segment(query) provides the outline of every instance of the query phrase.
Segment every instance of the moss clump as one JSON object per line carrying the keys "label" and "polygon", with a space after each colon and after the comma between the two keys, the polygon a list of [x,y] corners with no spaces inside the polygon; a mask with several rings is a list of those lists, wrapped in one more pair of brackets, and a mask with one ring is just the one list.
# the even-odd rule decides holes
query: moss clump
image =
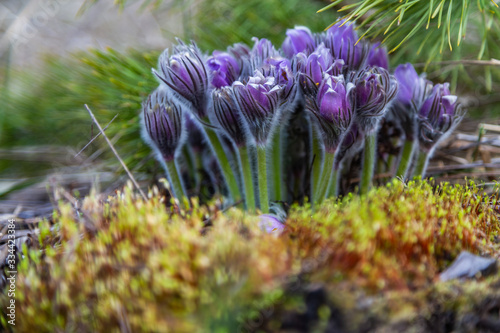
{"label": "moss clump", "polygon": [[[237,209],[220,212],[215,205],[194,207],[189,213],[166,208],[162,198],[154,195],[147,202],[135,197],[129,189],[109,198],[89,197],[84,200],[78,215],[69,204],[61,204],[54,229],[41,228],[39,247],[28,250],[18,267],[16,298],[17,319],[15,329],[22,331],[105,331],[127,328],[133,331],[161,331],[184,332],[204,331],[233,332],[242,328],[264,308],[274,308],[269,316],[279,316],[278,307],[288,298],[289,282],[305,281],[323,284],[334,296],[341,287],[374,295],[380,290],[389,295],[391,291],[425,290],[433,285],[439,271],[463,249],[477,253],[498,251],[493,241],[499,230],[498,219],[491,207],[491,197],[484,195],[474,186],[465,187],[444,185],[434,188],[426,183],[395,184],[374,190],[366,197],[349,197],[340,202],[327,202],[314,213],[307,206],[292,208],[285,230],[280,234],[267,234],[258,229],[258,217],[248,215]],[[343,304],[348,309],[354,302]],[[300,301],[289,306],[300,306]]]}
{"label": "moss clump", "polygon": [[[386,187],[378,188],[365,197],[356,197],[350,196],[341,202],[331,202],[324,205],[313,215],[308,207],[294,209],[289,218],[290,232],[301,242],[295,247],[303,251],[320,240],[322,245],[311,247],[315,252],[320,248],[328,254],[326,274],[343,272],[350,279],[358,280],[362,285],[374,288],[411,288],[421,286],[433,280],[439,272],[462,250],[491,253],[492,249],[484,245],[490,244],[500,228],[497,217],[492,209],[491,197],[480,194],[478,189],[473,183],[469,186],[453,186],[446,184],[433,188],[428,182],[411,182],[407,185],[395,181]],[[315,256],[319,254],[314,252],[309,256]]]}

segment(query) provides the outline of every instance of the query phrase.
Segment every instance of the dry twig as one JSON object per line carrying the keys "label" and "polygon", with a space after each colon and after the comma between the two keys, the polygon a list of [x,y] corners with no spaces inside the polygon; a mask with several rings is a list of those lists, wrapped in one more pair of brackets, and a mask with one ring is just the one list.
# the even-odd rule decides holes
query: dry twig
{"label": "dry twig", "polygon": [[118,153],[109,139],[103,130],[99,123],[90,109],[86,103],[85,106],[91,117],[94,122],[110,147],[113,152],[119,161],[129,177],[134,185],[137,189],[141,195],[144,200],[147,201],[147,197],[139,186],[137,182],[132,174],[124,162],[120,157]]}

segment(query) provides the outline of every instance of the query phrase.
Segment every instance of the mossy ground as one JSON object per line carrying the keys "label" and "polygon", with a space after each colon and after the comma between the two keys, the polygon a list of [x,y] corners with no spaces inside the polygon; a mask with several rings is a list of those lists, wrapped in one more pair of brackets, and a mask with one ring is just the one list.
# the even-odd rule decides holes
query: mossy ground
{"label": "mossy ground", "polygon": [[250,331],[278,331],[292,325],[306,325],[305,331],[327,331],[335,326],[344,331],[425,331],[425,326],[477,328],[486,301],[494,309],[500,306],[499,275],[466,282],[438,283],[438,275],[462,250],[498,256],[500,247],[497,243],[500,229],[496,207],[496,196],[486,195],[476,186],[431,185],[427,182],[395,183],[374,190],[366,197],[350,196],[338,202],[330,201],[313,211],[309,206],[291,207],[284,232],[267,234],[258,228],[258,216],[251,216],[236,208],[220,211],[215,202],[207,206],[196,206],[189,212],[179,212],[153,189],[147,202],[135,196],[129,188],[111,197],[88,196],[78,208],[62,202],[53,222],[42,225],[32,246],[24,249],[25,258],[19,261],[16,285],[16,330],[21,332],[96,331],[227,332]]}

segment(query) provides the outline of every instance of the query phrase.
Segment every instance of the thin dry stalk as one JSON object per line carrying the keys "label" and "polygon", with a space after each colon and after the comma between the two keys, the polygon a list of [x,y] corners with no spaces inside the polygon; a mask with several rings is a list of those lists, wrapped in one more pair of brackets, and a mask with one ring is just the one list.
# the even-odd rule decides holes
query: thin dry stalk
{"label": "thin dry stalk", "polygon": [[132,174],[124,162],[120,157],[118,153],[98,122],[90,108],[85,103],[85,107],[89,113],[92,119],[100,131],[113,152],[119,161],[129,177],[134,185],[137,189],[142,197],[144,201],[148,201],[146,196],[140,187]]}

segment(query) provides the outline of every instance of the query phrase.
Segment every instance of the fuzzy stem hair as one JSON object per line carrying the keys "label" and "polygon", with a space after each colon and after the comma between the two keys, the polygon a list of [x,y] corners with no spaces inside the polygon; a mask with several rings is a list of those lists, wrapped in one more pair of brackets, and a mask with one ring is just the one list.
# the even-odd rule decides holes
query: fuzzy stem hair
{"label": "fuzzy stem hair", "polygon": [[320,180],[316,191],[315,196],[314,204],[321,204],[325,197],[327,190],[331,177],[333,169],[335,157],[335,153],[325,152],[323,167],[321,174]]}
{"label": "fuzzy stem hair", "polygon": [[252,173],[251,160],[249,155],[249,151],[247,146],[243,146],[238,149],[239,152],[240,162],[242,170],[243,184],[244,188],[245,200],[247,210],[251,213],[255,212],[256,205],[255,200],[254,182],[253,180]]}
{"label": "fuzzy stem hair", "polygon": [[414,140],[406,140],[404,143],[397,171],[396,172],[395,177],[403,179],[406,179],[409,167],[411,163],[414,153],[416,145],[416,141]]}
{"label": "fuzzy stem hair", "polygon": [[312,167],[311,174],[312,172],[311,179],[311,198],[315,198],[315,192],[318,192],[319,183],[323,166],[323,151],[321,148],[321,144],[320,139],[316,130],[314,126],[311,126],[312,136],[311,134],[312,142]]}
{"label": "fuzzy stem hair", "polygon": [[413,177],[419,177],[419,175],[422,179],[425,177],[426,171],[431,154],[424,152],[421,150],[419,150],[413,174]]}
{"label": "fuzzy stem hair", "polygon": [[170,184],[171,184],[174,197],[178,200],[181,207],[184,208],[189,208],[189,204],[185,205],[188,201],[185,192],[183,181],[176,163],[175,159],[170,159],[172,160],[165,161],[165,166]]}
{"label": "fuzzy stem hair", "polygon": [[262,213],[268,213],[269,211],[268,183],[267,178],[267,165],[266,148],[262,146],[258,146],[257,149],[258,180],[259,194],[260,208]]}
{"label": "fuzzy stem hair", "polygon": [[271,151],[272,153],[272,173],[271,173],[273,188],[272,197],[274,201],[284,201],[284,197],[283,162],[283,133],[282,126],[277,125],[274,131],[271,143],[272,143]]}
{"label": "fuzzy stem hair", "polygon": [[242,198],[240,192],[238,188],[238,181],[236,176],[231,166],[227,155],[224,149],[217,133],[214,129],[210,128],[204,127],[206,134],[214,153],[216,156],[221,169],[224,181],[229,191],[230,196],[234,202],[238,202]]}

